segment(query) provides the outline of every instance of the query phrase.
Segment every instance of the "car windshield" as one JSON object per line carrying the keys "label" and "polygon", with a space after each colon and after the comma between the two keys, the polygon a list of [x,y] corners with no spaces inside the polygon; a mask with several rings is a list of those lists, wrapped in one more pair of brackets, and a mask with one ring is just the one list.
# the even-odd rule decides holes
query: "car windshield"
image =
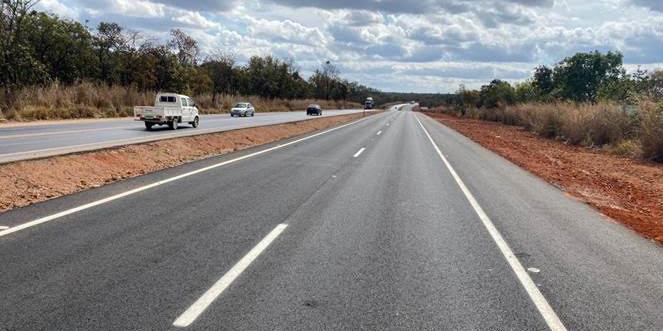
{"label": "car windshield", "polygon": [[234,108],[247,108],[248,106],[248,104],[244,103],[239,103],[235,105]]}

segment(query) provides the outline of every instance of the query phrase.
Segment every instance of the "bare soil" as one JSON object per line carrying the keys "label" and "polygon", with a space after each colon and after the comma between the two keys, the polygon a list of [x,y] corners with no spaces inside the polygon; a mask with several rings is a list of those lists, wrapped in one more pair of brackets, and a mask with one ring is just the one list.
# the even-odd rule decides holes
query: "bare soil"
{"label": "bare soil", "polygon": [[599,150],[569,145],[559,141],[542,138],[521,128],[492,122],[460,118],[449,115],[436,113],[425,113],[428,115],[514,163],[560,188],[570,195],[596,208],[602,213],[643,235],[663,244],[663,165],[610,154]]}
{"label": "bare soil", "polygon": [[134,177],[179,165],[196,160],[240,150],[308,133],[358,119],[363,114],[353,114],[315,119],[283,124],[238,130],[138,144],[77,154],[67,155],[0,165],[0,212],[97,187],[124,179]]}

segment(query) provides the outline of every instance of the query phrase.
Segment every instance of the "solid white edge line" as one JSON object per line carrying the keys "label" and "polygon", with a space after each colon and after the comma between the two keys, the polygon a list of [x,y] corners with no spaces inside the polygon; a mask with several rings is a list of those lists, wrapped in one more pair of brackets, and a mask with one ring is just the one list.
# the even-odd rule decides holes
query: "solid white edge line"
{"label": "solid white edge line", "polygon": [[547,301],[509,246],[488,216],[443,154],[431,136],[417,116],[415,118],[449,171],[471,205],[512,269],[547,324],[551,331],[565,331],[566,328],[556,313]]}
{"label": "solid white edge line", "polygon": [[363,147],[352,156],[355,158],[359,157],[365,150],[365,147]]}
{"label": "solid white edge line", "polygon": [[140,187],[99,200],[95,201],[73,208],[40,218],[0,231],[0,237],[4,236],[38,225],[97,206],[140,192],[168,183],[204,172],[233,163],[250,158],[276,150],[298,143],[353,125],[370,118],[370,116],[356,121],[339,126],[308,136],[286,143],[252,153],[233,159],[222,162],[173,177]]}
{"label": "solid white edge line", "polygon": [[173,326],[178,327],[186,327],[193,323],[241,274],[285,229],[289,225],[285,224],[280,224],[275,228],[225,274],[183,313],[173,322]]}

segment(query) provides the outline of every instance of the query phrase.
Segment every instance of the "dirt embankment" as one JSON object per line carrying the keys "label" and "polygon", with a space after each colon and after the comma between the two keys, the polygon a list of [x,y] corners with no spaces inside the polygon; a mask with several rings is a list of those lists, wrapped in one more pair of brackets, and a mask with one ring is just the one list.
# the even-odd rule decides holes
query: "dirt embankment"
{"label": "dirt embankment", "polygon": [[432,117],[523,168],[559,187],[572,196],[593,206],[606,215],[620,222],[648,238],[663,243],[663,165],[636,160],[582,147],[567,145],[559,141],[541,138],[518,127],[471,119],[461,119],[450,115],[435,113],[426,113]]}
{"label": "dirt embankment", "polygon": [[245,129],[181,138],[177,138],[96,151],[0,165],[0,212],[84,190],[127,178],[133,177],[216,155],[223,154],[300,135],[327,128],[360,118],[362,114],[347,115],[330,117],[276,125]]}

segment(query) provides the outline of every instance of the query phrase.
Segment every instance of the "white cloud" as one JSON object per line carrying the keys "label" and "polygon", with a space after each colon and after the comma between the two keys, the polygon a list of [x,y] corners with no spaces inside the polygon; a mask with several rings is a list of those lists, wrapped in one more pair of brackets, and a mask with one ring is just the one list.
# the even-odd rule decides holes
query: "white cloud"
{"label": "white cloud", "polygon": [[76,19],[79,17],[79,13],[77,9],[68,6],[57,0],[43,0],[38,3],[38,8],[45,11],[53,13],[61,17],[65,18]]}

